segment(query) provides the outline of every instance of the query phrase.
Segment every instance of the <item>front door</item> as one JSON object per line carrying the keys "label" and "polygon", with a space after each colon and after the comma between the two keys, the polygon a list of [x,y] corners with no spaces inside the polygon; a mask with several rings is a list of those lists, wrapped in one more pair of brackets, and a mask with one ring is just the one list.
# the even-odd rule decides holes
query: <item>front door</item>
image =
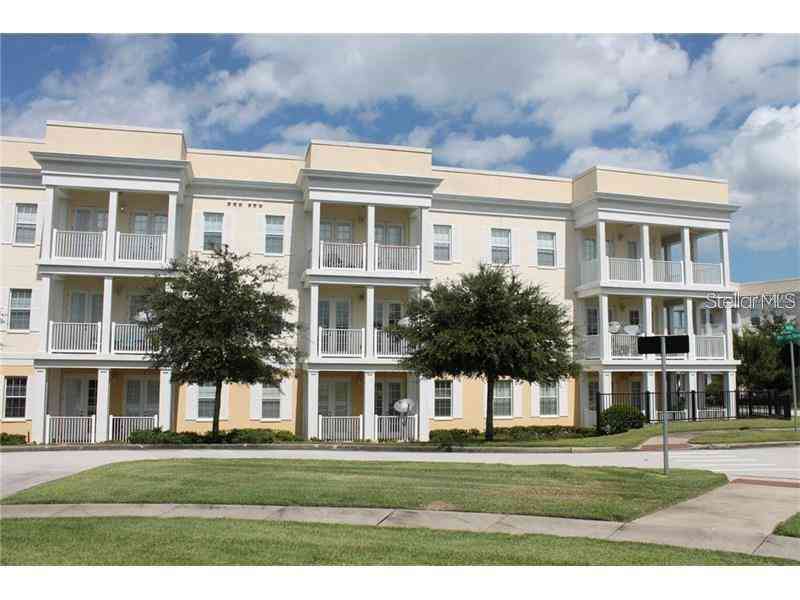
{"label": "front door", "polygon": [[394,409],[394,403],[403,397],[403,386],[402,381],[390,381],[376,381],[375,388],[375,414],[381,416],[397,415],[398,414]]}
{"label": "front door", "polygon": [[126,380],[125,393],[125,416],[151,416],[157,414],[159,409],[159,380],[156,378],[136,378]]}
{"label": "front door", "polygon": [[97,402],[97,380],[92,378],[78,377],[64,377],[62,385],[62,403],[64,416],[90,416],[96,414]]}
{"label": "front door", "polygon": [[595,379],[589,378],[587,385],[587,396],[583,404],[583,421],[586,427],[595,427],[597,422],[596,403],[596,398],[599,391],[599,382]]}
{"label": "front door", "polygon": [[348,416],[352,415],[352,403],[350,385],[350,380],[341,380],[337,381],[319,381],[318,413],[325,416]]}

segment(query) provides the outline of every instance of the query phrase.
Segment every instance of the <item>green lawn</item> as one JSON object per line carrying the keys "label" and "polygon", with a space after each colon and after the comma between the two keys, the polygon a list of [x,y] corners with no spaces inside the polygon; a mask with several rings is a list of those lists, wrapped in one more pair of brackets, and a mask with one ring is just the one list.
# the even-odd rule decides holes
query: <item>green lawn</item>
{"label": "green lawn", "polygon": [[785,441],[795,441],[800,442],[800,432],[796,432],[789,430],[776,431],[742,430],[744,431],[711,432],[699,435],[691,438],[690,442],[697,444],[716,444],[739,443],[774,442]]}
{"label": "green lawn", "polygon": [[188,519],[110,518],[86,519],[51,518],[47,519],[4,519],[0,539],[3,550],[0,562],[5,565],[386,565],[746,565],[795,564],[790,561],[730,553],[687,549],[669,546],[535,535],[517,536],[498,534],[257,521]]}
{"label": "green lawn", "polygon": [[800,538],[800,513],[797,513],[787,520],[779,524],[775,530],[775,534]]}
{"label": "green lawn", "polygon": [[668,477],[655,470],[603,467],[573,467],[557,465],[522,466],[491,464],[243,459],[192,459],[188,460],[150,460],[110,464],[31,488],[3,500],[7,503],[183,503],[381,507],[495,512],[626,521],[698,495],[724,484],[727,480],[724,475],[698,470],[674,470]]}

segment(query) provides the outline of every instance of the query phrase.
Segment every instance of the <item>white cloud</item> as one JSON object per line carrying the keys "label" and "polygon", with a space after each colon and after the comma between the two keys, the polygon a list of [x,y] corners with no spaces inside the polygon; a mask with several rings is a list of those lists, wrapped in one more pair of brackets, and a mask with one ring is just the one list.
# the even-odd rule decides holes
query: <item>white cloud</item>
{"label": "white cloud", "polygon": [[276,129],[279,139],[264,146],[259,150],[263,152],[299,155],[304,154],[309,141],[313,139],[322,139],[336,141],[347,141],[356,139],[352,132],[344,126],[332,126],[318,121],[313,122],[302,122],[286,127]]}
{"label": "white cloud", "polygon": [[533,143],[529,138],[512,136],[507,134],[481,139],[477,139],[470,134],[452,133],[446,137],[442,143],[435,147],[434,154],[437,160],[445,164],[485,169],[502,164],[509,168],[532,149]]}
{"label": "white cloud", "polygon": [[435,136],[440,127],[434,126],[415,126],[412,130],[405,134],[394,136],[393,143],[397,145],[402,145],[420,148],[427,148],[431,147]]}
{"label": "white cloud", "polygon": [[663,150],[655,148],[637,148],[633,147],[615,148],[602,148],[593,146],[576,149],[572,152],[558,170],[560,175],[573,177],[579,174],[591,166],[602,165],[646,170],[663,171],[670,169],[670,162],[667,153]]}

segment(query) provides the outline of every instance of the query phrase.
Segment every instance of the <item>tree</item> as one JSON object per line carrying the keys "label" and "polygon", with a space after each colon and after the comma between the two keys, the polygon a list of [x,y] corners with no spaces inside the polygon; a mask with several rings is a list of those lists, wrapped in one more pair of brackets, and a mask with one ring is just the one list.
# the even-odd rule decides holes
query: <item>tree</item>
{"label": "tree", "polygon": [[409,301],[406,321],[389,329],[407,340],[411,349],[408,357],[402,361],[403,366],[428,378],[443,377],[481,377],[487,382],[485,439],[493,440],[493,397],[495,384],[500,377],[553,385],[565,377],[577,375],[579,367],[572,359],[572,327],[565,308],[552,302],[537,285],[526,285],[506,268],[481,265],[476,273],[461,275],[458,281],[446,281],[424,289],[422,295]]}
{"label": "tree", "polygon": [[236,255],[225,246],[215,252],[210,259],[202,260],[195,256],[173,263],[169,278],[160,280],[149,292],[146,298],[148,333],[152,348],[149,357],[155,368],[171,368],[173,381],[180,384],[215,384],[215,396],[212,435],[218,437],[222,384],[229,383],[276,385],[289,374],[297,354],[294,339],[297,327],[286,318],[295,309],[291,299],[274,290],[272,285],[280,278],[280,271],[271,265],[245,266],[244,261],[249,257]]}
{"label": "tree", "polygon": [[789,347],[781,348],[776,339],[777,334],[782,330],[785,320],[781,315],[772,319],[763,319],[758,325],[746,327],[739,332],[735,332],[733,337],[735,358],[741,361],[741,365],[737,369],[737,384],[748,389],[769,389],[786,390],[791,388],[791,378],[789,364]]}

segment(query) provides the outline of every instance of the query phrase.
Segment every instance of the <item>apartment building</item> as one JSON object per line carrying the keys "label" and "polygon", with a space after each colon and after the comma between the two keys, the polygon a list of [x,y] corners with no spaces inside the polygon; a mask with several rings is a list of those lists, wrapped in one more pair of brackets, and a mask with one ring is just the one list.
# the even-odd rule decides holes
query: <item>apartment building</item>
{"label": "apartment building", "polygon": [[771,321],[777,317],[782,318],[800,325],[800,278],[789,278],[777,280],[754,282],[742,282],[737,285],[738,294],[734,298],[734,329],[739,330],[744,327],[754,327],[765,321]]}
{"label": "apartment building", "polygon": [[[153,277],[167,276],[169,260],[226,245],[260,263],[275,263],[285,275],[278,288],[294,300],[302,332],[297,342],[306,354],[291,377],[276,387],[225,385],[222,401],[222,428],[258,427],[290,430],[310,439],[428,439],[430,429],[483,427],[485,384],[479,380],[428,380],[399,368],[405,345],[384,331],[402,317],[409,297],[425,285],[475,269],[481,261],[507,266],[566,306],[575,319],[583,375],[553,386],[505,381],[495,387],[495,425],[594,425],[598,391],[608,404],[616,392],[651,398],[654,416],[659,389],[657,357],[638,355],[634,338],[641,333],[687,333],[691,339],[690,353],[668,357],[669,387],[678,390],[700,390],[712,380],[724,389],[736,389],[730,309],[710,309],[703,303],[708,294],[732,295],[727,235],[733,210],[724,180],[597,166],[573,179],[434,166],[431,149],[311,140],[304,157],[187,148],[181,131],[49,121],[43,139],[0,139],[0,192],[1,210],[0,269],[2,432],[21,433],[36,443],[91,442],[125,438],[129,430],[156,425],[180,431],[210,429],[213,388],[173,385],[169,370],[155,370],[148,364],[141,320],[143,292]],[[399,416],[392,407],[399,398],[413,399],[413,413]]]}

